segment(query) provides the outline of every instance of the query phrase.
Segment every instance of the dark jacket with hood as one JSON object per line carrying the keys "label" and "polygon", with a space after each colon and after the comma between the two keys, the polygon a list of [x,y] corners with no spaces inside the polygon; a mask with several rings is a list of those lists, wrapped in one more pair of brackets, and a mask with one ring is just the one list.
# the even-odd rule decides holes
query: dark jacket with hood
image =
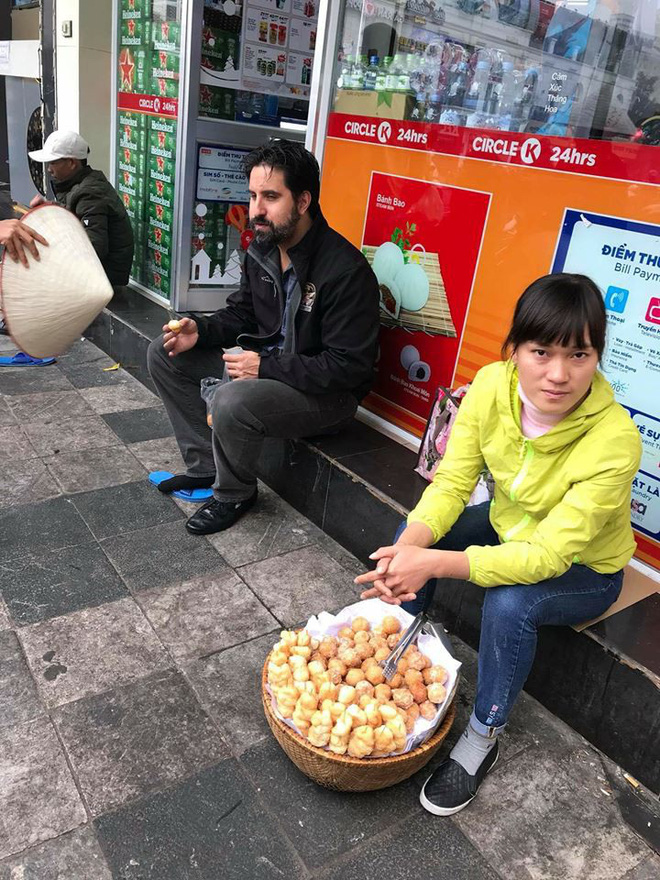
{"label": "dark jacket with hood", "polygon": [[253,242],[247,252],[239,290],[229,296],[226,307],[208,317],[197,316],[200,347],[230,347],[237,344],[261,353],[259,377],[277,380],[307,393],[318,394],[349,391],[359,400],[370,390],[373,379],[379,332],[379,292],[376,277],[361,252],[331,228],[319,212],[302,241],[288,251],[297,281],[287,306],[286,332],[283,346],[266,350],[280,341],[285,302],[281,279],[279,250],[276,246]]}
{"label": "dark jacket with hood", "polygon": [[118,195],[103,173],[88,166],[83,166],[66,181],[52,183],[56,201],[74,214],[80,219],[112,285],[121,286],[128,283],[133,256],[134,244],[133,231],[130,220]]}

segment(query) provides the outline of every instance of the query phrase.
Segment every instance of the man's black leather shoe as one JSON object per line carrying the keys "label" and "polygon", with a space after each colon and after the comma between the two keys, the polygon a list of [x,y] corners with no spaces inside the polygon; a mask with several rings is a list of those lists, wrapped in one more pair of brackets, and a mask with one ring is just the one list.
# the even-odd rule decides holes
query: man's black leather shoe
{"label": "man's black leather shoe", "polygon": [[186,529],[193,534],[201,535],[215,533],[225,530],[231,526],[254,505],[257,497],[256,489],[251,498],[237,502],[224,502],[213,498],[197,510],[189,519],[186,524]]}

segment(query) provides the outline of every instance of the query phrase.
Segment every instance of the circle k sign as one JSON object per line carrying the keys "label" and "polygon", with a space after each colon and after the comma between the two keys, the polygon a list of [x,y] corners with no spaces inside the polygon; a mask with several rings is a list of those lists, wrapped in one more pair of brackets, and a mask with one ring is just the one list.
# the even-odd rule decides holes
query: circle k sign
{"label": "circle k sign", "polygon": [[520,158],[523,163],[528,164],[533,164],[541,157],[541,144],[539,140],[535,138],[529,138],[523,142],[520,149]]}
{"label": "circle k sign", "polygon": [[378,140],[382,143],[387,143],[391,137],[392,129],[390,123],[386,121],[384,121],[379,124],[377,131],[377,136]]}

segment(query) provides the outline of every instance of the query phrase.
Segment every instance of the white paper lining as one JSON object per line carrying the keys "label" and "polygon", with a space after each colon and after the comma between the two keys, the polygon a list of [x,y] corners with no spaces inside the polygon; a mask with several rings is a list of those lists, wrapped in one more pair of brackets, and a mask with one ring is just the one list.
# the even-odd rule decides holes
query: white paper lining
{"label": "white paper lining", "polygon": [[[367,599],[343,608],[336,616],[323,611],[317,616],[310,617],[304,627],[312,637],[319,639],[326,635],[337,636],[340,629],[345,626],[349,626],[356,617],[361,616],[368,620],[372,628],[380,624],[385,616],[394,616],[400,621],[403,632],[413,622],[414,617],[399,606],[389,606],[377,599]],[[448,671],[448,679],[445,685],[447,696],[442,704],[437,707],[436,715],[432,721],[418,717],[412,732],[407,736],[405,749],[390,754],[404,754],[423,744],[431,736],[445,716],[458,675],[461,663],[453,657],[436,637],[423,633],[418,636],[417,643],[420,651],[431,659],[433,665],[441,665]],[[276,716],[305,739],[305,735],[298,729],[291,719],[283,718],[279,712],[270,685],[267,690],[271,696],[271,705]]]}

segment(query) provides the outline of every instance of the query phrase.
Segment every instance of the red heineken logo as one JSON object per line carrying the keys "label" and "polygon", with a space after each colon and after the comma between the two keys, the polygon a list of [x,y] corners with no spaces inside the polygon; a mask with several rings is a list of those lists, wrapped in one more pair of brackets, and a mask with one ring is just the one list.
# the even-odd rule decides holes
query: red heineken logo
{"label": "red heineken logo", "polygon": [[157,194],[162,197],[164,187],[163,182],[159,180],[155,180]]}
{"label": "red heineken logo", "polygon": [[155,251],[154,254],[155,261],[158,266],[162,265],[162,255],[159,251]]}
{"label": "red heineken logo", "polygon": [[165,132],[161,131],[157,131],[158,139],[158,145],[161,149],[165,147]]}
{"label": "red heineken logo", "polygon": [[160,244],[162,240],[162,231],[160,228],[156,227],[154,231],[156,243]]}
{"label": "red heineken logo", "polygon": [[214,39],[213,33],[209,28],[204,28],[202,35],[204,45],[209,45],[213,43]]}
{"label": "red heineken logo", "polygon": [[135,9],[135,0],[128,0],[128,9],[132,11],[136,10]]}
{"label": "red heineken logo", "polygon": [[124,205],[127,209],[128,208],[130,204],[130,197],[127,193],[123,193],[123,199]]}
{"label": "red heineken logo", "polygon": [[161,275],[157,272],[153,271],[154,285],[160,288],[161,284]]}
{"label": "red heineken logo", "polygon": [[205,85],[202,85],[199,92],[201,101],[206,103],[210,102],[212,98],[212,94],[209,87]]}
{"label": "red heineken logo", "polygon": [[127,25],[128,23],[128,32],[129,36],[133,37],[135,34],[135,20],[133,19],[129,19]]}
{"label": "red heineken logo", "polygon": [[125,125],[124,127],[124,131],[125,137],[129,140],[130,140],[131,134],[131,129],[130,125]]}
{"label": "red heineken logo", "polygon": [[130,172],[126,171],[123,172],[125,186],[126,185],[130,185],[131,181],[131,177]]}
{"label": "red heineken logo", "polygon": [[167,86],[166,81],[165,79],[158,79],[159,93],[161,95],[165,95]]}
{"label": "red heineken logo", "polygon": [[168,40],[169,38],[169,22],[165,21],[166,22],[161,22],[161,35],[163,39]]}
{"label": "red heineken logo", "polygon": [[127,163],[130,162],[131,156],[131,150],[128,148],[124,148],[124,158]]}
{"label": "red heineken logo", "polygon": [[156,159],[157,163],[157,167],[160,172],[164,172],[164,163],[165,165],[164,158],[161,156],[157,156]]}
{"label": "red heineken logo", "polygon": [[168,56],[167,52],[163,51],[159,51],[159,60],[161,68],[166,68],[167,66]]}
{"label": "red heineken logo", "polygon": [[[163,216],[163,206],[161,205],[156,205],[156,215],[157,219],[162,220]],[[157,236],[159,239],[160,235],[160,230],[157,230]]]}
{"label": "red heineken logo", "polygon": [[121,50],[119,57],[119,67],[121,79],[120,89],[132,90],[135,67],[132,56],[129,50],[125,48]]}

